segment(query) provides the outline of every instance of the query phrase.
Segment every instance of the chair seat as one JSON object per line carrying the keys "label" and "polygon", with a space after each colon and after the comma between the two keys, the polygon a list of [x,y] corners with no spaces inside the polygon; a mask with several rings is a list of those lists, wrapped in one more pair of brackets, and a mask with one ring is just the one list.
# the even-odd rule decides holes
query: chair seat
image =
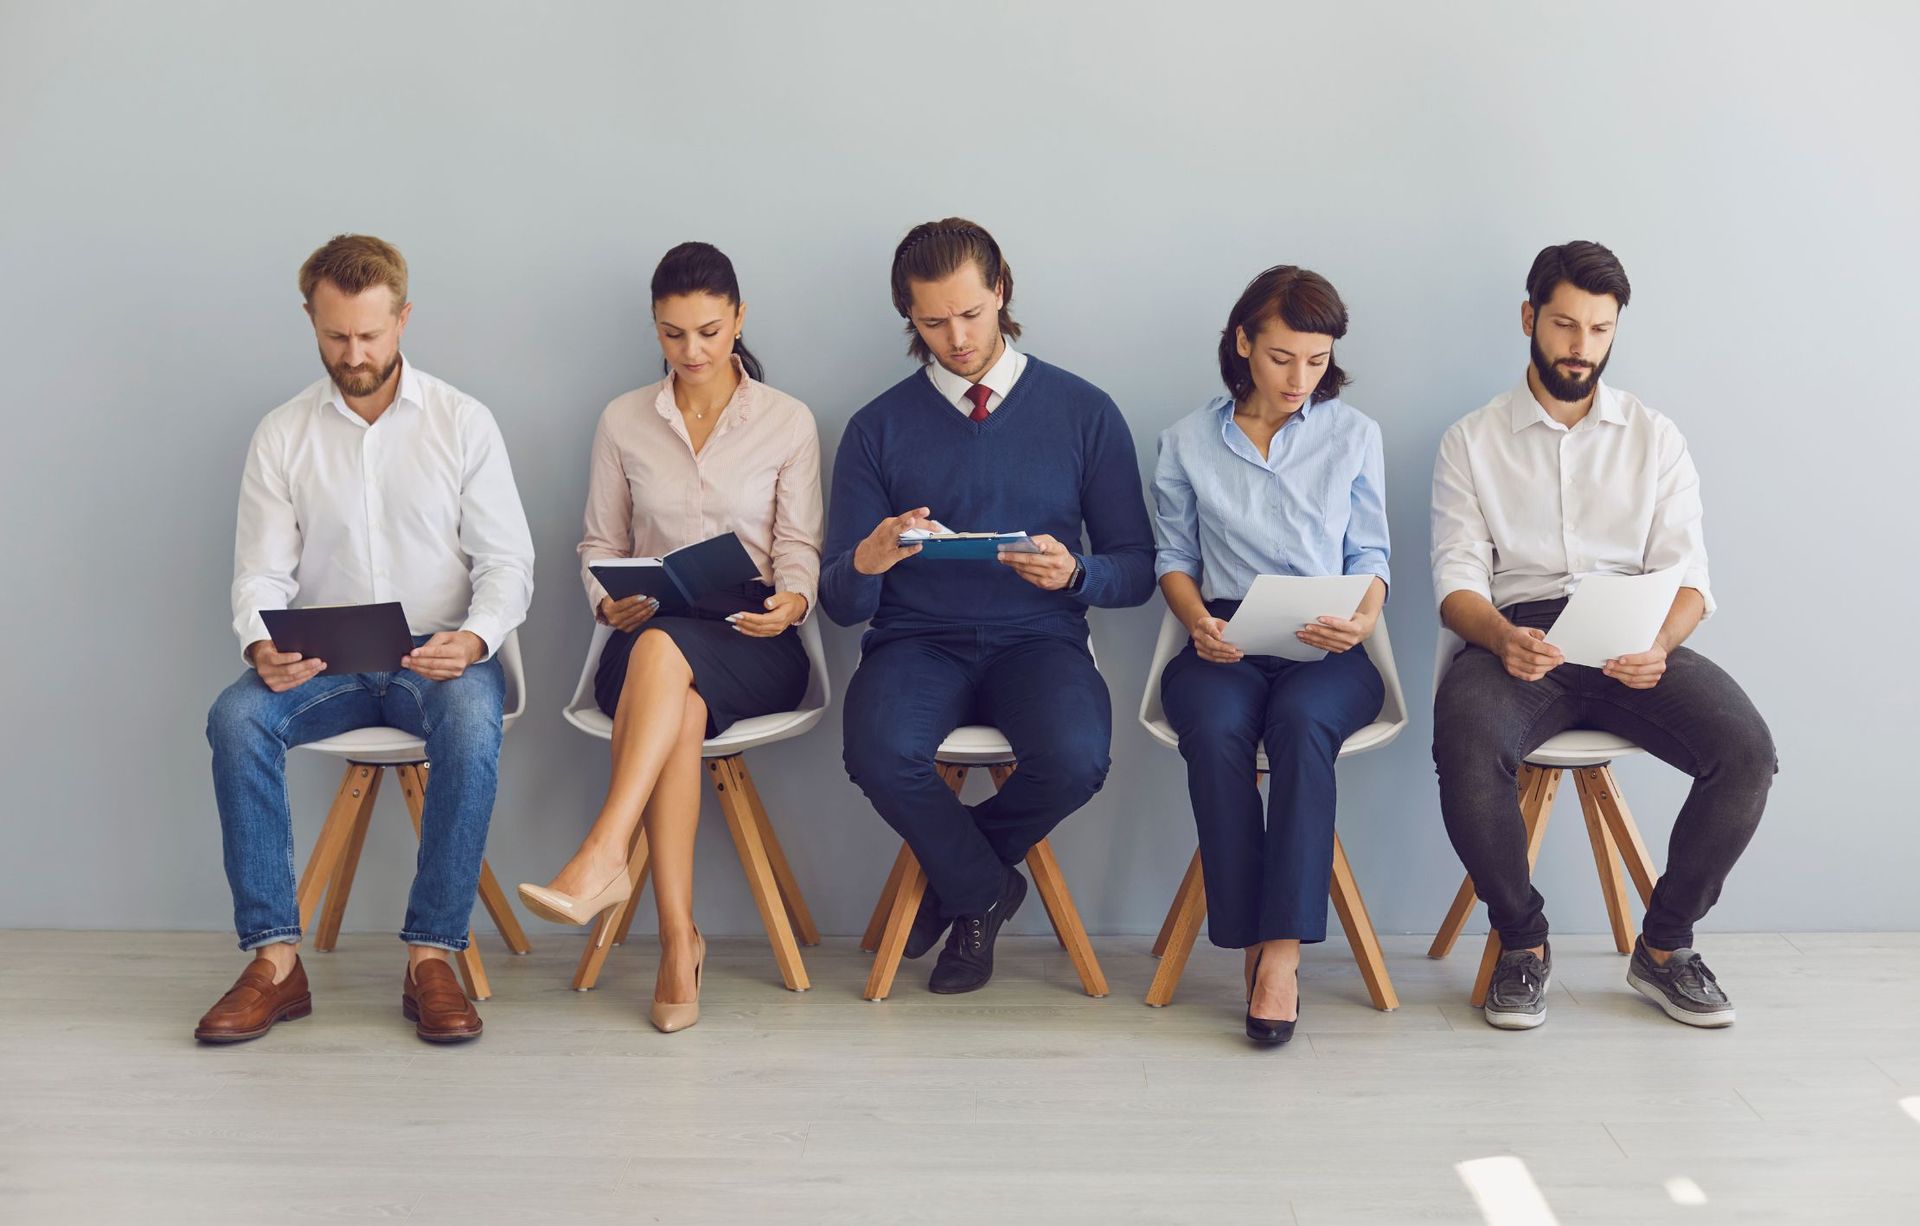
{"label": "chair seat", "polygon": [[[376,726],[352,730],[327,738],[293,747],[354,762],[382,766],[415,764],[427,761],[426,745],[423,740],[399,729],[386,726]],[[504,715],[502,722],[503,735],[517,720],[518,712]]]}
{"label": "chair seat", "polygon": [[[738,720],[718,735],[703,742],[702,758],[728,757],[763,745],[796,737],[810,730],[823,717],[824,709],[783,712]],[[613,720],[595,707],[565,710],[564,717],[573,726],[598,738],[611,740]]]}
{"label": "chair seat", "polygon": [[1596,766],[1614,759],[1644,752],[1642,748],[1625,738],[1598,730],[1578,729],[1556,734],[1525,759],[1529,764],[1546,767],[1573,768]]}
{"label": "chair seat", "polygon": [[[1404,721],[1379,720],[1365,726],[1348,737],[1343,743],[1338,756],[1342,758],[1382,747],[1395,739],[1404,726]],[[1180,741],[1170,723],[1164,719],[1142,721],[1154,739],[1169,748],[1178,749]],[[1256,753],[1258,769],[1266,771],[1268,764],[1264,749],[1258,749]]]}
{"label": "chair seat", "polygon": [[984,725],[966,725],[955,728],[938,747],[934,755],[936,761],[955,765],[976,766],[1008,764],[1016,760],[1010,744],[998,728]]}

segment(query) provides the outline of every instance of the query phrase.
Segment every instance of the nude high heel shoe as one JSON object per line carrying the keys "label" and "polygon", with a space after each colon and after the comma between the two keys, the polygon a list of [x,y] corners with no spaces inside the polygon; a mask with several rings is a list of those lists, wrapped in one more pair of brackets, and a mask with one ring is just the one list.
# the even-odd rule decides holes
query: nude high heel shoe
{"label": "nude high heel shoe", "polygon": [[626,869],[622,869],[598,892],[588,897],[575,897],[547,887],[524,883],[518,885],[517,892],[527,907],[542,918],[583,927],[608,908],[628,900],[633,891]]}
{"label": "nude high heel shoe", "polygon": [[696,963],[694,972],[695,988],[695,998],[692,1002],[669,1003],[656,1000],[652,1002],[649,1015],[652,1025],[662,1033],[672,1033],[694,1025],[699,1019],[699,1003],[698,999],[706,950],[704,939],[696,930],[695,934],[697,946]]}

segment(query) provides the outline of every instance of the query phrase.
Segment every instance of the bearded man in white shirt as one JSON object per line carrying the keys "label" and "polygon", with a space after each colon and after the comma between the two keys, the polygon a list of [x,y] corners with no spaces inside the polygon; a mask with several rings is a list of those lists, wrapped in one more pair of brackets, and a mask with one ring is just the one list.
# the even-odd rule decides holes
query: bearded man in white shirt
{"label": "bearded man in white shirt", "polygon": [[[1485,1019],[1497,1028],[1526,1029],[1542,1023],[1552,964],[1543,901],[1530,882],[1526,832],[1516,792],[1517,771],[1531,752],[1561,731],[1586,727],[1621,735],[1695,779],[1674,824],[1665,869],[1653,893],[1630,963],[1628,982],[1677,1021],[1706,1028],[1732,1024],[1733,1004],[1693,947],[1693,925],[1708,911],[1758,825],[1777,764],[1769,729],[1737,683],[1709,659],[1681,645],[1715,606],[1710,593],[1698,477],[1684,439],[1672,421],[1601,379],[1631,287],[1617,257],[1598,243],[1575,241],[1541,250],[1529,272],[1521,319],[1532,357],[1523,382],[1452,426],[1442,439],[1432,489],[1433,569],[1442,622],[1465,642],[1436,693],[1434,752],[1447,831],[1503,946],[1485,1000]],[[1544,637],[1582,577],[1598,574],[1643,574],[1678,566],[1682,584],[1652,648],[1589,667],[1569,663]]]}
{"label": "bearded man in white shirt", "polygon": [[[405,260],[391,245],[369,236],[341,235],[319,248],[301,268],[299,282],[327,376],[269,414],[254,433],[241,484],[232,593],[234,625],[249,670],[213,703],[207,731],[237,932],[253,962],[195,1029],[202,1042],[240,1042],[312,1011],[307,981],[296,952],[301,935],[285,765],[287,748],[366,726],[394,726],[424,739],[431,768],[424,802],[419,859],[401,938],[409,946],[401,1009],[423,1040],[454,1043],[478,1037],[482,1025],[447,959],[464,948],[494,797],[505,685],[495,651],[525,616],[532,592],[533,545],[498,427],[484,405],[408,364],[399,349],[411,313]],[[263,609],[400,601],[415,639],[394,672],[328,673],[326,661],[277,650],[260,615]]]}

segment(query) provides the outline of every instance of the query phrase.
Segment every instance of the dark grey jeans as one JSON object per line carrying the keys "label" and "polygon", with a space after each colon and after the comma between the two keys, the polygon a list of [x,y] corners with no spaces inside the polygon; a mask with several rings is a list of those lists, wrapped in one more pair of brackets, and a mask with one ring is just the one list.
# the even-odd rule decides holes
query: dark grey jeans
{"label": "dark grey jeans", "polygon": [[[1470,645],[1457,656],[1436,697],[1434,754],[1447,833],[1507,949],[1536,947],[1549,935],[1543,898],[1531,885],[1524,823],[1517,800],[1517,772],[1526,757],[1554,734],[1581,727],[1622,735],[1695,780],[1673,826],[1667,858],[1641,928],[1649,945],[1664,951],[1692,946],[1694,924],[1708,912],[1759,823],[1778,762],[1769,728],[1739,685],[1711,660],[1682,646],[1669,655],[1667,672],[1651,690],[1633,690],[1594,668],[1564,664],[1534,683],[1513,678],[1494,654]],[[1517,606],[1507,613],[1518,625],[1548,626],[1564,601]]]}

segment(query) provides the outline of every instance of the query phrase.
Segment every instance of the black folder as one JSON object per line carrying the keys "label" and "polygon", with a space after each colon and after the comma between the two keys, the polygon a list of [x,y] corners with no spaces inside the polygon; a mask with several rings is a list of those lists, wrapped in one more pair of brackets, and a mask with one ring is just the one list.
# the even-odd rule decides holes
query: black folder
{"label": "black folder", "polygon": [[327,666],[319,675],[398,671],[402,657],[413,649],[413,637],[399,601],[373,604],[330,606],[260,611],[276,651],[297,652],[304,658],[325,660]]}
{"label": "black folder", "polygon": [[729,532],[656,558],[609,559],[590,564],[589,570],[613,599],[622,600],[640,594],[658,599],[662,615],[681,615],[723,593],[760,578],[758,568],[735,533]]}

